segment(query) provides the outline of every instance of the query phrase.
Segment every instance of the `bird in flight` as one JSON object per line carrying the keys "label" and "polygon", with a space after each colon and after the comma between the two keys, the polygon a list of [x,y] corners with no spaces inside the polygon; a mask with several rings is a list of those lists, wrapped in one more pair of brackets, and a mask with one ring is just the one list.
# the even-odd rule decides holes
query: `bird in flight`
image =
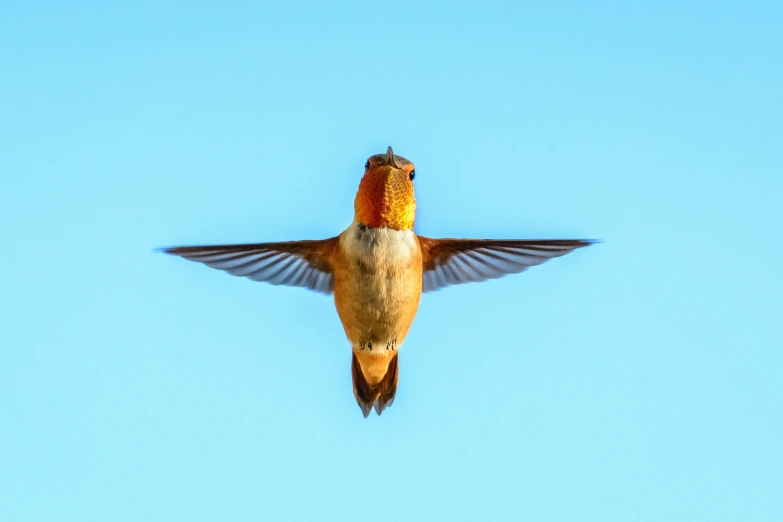
{"label": "bird in flight", "polygon": [[277,285],[297,286],[333,296],[337,311],[352,349],[351,371],[355,398],[366,418],[374,408],[378,416],[394,401],[399,375],[398,354],[416,314],[422,293],[437,290],[446,286],[497,278],[522,271],[591,244],[590,240],[512,240],[429,238],[413,232],[416,207],[414,192],[415,167],[408,159],[395,155],[389,146],[386,153],[374,155],[367,160],[354,204],[354,219],[348,228],[337,236],[326,239],[247,244],[171,247],[163,251],[231,274]]}

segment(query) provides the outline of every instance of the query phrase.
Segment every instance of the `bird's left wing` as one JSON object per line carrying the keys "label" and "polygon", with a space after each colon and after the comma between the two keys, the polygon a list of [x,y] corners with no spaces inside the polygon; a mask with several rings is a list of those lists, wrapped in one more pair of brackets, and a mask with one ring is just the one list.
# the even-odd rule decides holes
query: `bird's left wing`
{"label": "bird's left wing", "polygon": [[253,280],[278,285],[300,286],[320,293],[331,294],[335,285],[331,261],[333,252],[337,245],[337,237],[321,240],[309,240],[285,242],[207,246],[195,246],[164,248],[163,252],[201,263],[213,268],[225,271],[236,276],[247,277]]}
{"label": "bird's left wing", "polygon": [[423,260],[423,291],[428,292],[450,285],[482,281],[501,277],[508,274],[518,273],[553,258],[567,254],[574,250],[595,243],[588,240],[499,240],[477,239],[436,239],[419,236]]}

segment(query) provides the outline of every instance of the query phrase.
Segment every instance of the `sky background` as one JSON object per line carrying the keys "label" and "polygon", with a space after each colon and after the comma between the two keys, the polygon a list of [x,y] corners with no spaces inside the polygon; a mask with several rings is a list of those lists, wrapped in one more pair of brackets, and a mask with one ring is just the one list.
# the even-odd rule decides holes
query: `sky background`
{"label": "sky background", "polygon": [[[783,241],[783,6],[780,2],[548,3],[411,3],[209,3],[3,2],[0,6],[0,371],[0,519],[7,521],[337,520],[776,521],[783,519],[783,359],[780,342]],[[354,197],[366,158],[389,146],[417,164],[418,232],[433,236],[508,238],[599,238],[605,242],[505,279],[427,293],[400,356],[400,386],[394,406],[379,417],[363,418],[351,391],[350,350],[330,298],[302,290],[254,283],[153,251],[167,245],[314,239],[336,235],[352,222]]]}

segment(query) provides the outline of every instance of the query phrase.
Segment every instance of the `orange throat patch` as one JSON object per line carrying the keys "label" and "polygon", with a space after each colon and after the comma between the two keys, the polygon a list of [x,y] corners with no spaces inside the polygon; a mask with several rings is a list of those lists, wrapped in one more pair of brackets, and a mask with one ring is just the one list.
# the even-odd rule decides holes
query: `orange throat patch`
{"label": "orange throat patch", "polygon": [[379,166],[367,170],[360,183],[355,202],[355,219],[365,225],[372,228],[387,227],[399,230],[411,230],[414,224],[416,203],[414,195],[413,183],[409,178],[410,169],[406,168],[400,169],[387,166]]}

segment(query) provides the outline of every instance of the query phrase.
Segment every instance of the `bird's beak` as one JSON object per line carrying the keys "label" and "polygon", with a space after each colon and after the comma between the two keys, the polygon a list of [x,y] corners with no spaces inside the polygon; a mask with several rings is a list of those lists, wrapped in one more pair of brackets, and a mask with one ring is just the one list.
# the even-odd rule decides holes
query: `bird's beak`
{"label": "bird's beak", "polygon": [[394,154],[391,146],[390,145],[387,149],[386,158],[386,164],[394,168],[400,168],[395,164]]}

